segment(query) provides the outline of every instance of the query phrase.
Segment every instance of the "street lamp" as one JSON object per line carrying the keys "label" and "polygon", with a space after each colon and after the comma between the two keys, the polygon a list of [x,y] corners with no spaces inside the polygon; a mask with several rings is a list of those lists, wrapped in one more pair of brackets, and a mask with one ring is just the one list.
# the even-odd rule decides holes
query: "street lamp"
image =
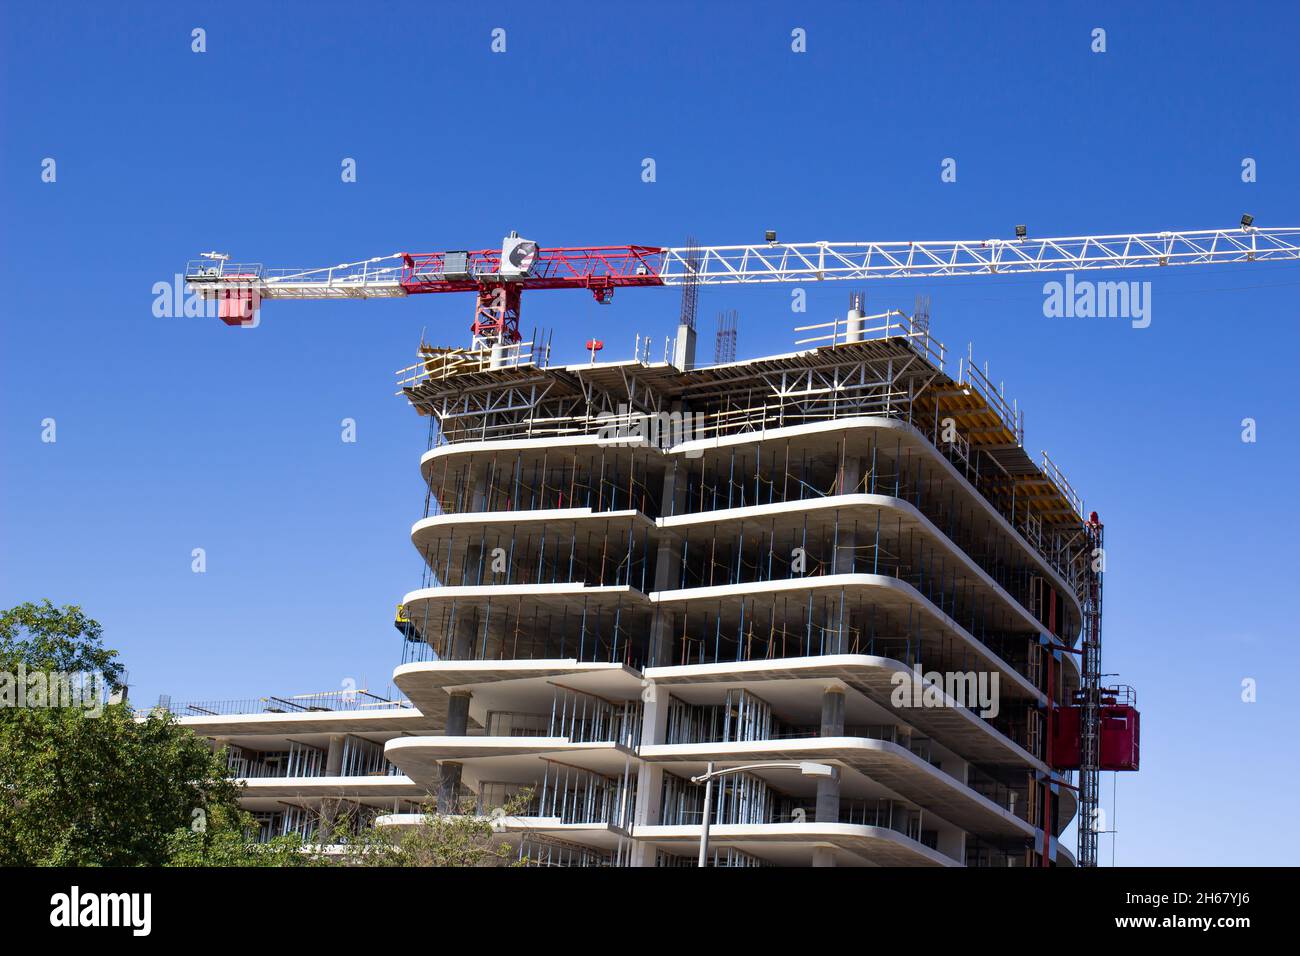
{"label": "street lamp", "polygon": [[807,761],[778,761],[757,763],[715,770],[713,762],[708,762],[706,774],[690,777],[692,783],[705,783],[705,791],[698,863],[698,867],[706,867],[710,822],[712,780],[726,774],[759,769],[797,769],[804,776],[819,778],[830,778],[835,776],[836,770],[832,765]]}

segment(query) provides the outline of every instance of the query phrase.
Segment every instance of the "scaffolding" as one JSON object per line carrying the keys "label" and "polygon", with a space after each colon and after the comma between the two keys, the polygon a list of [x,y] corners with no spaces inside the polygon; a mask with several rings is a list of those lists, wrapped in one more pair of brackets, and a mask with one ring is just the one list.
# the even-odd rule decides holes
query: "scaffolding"
{"label": "scaffolding", "polygon": [[[422,349],[422,362],[400,372],[401,392],[420,413],[431,417],[430,447],[468,442],[555,437],[598,442],[594,448],[562,447],[498,462],[491,456],[454,462],[449,454],[429,469],[429,514],[556,507],[640,508],[650,515],[674,506],[659,499],[656,478],[682,458],[662,443],[627,441],[634,451],[600,440],[609,433],[644,435],[646,423],[690,415],[689,442],[862,417],[886,417],[907,423],[939,451],[1036,551],[1081,594],[1087,584],[1079,549],[1084,505],[1058,466],[1045,453],[1037,463],[1024,450],[1024,412],[968,350],[952,378],[946,372],[946,347],[931,334],[928,309],[920,304],[914,316],[895,310],[849,322],[843,319],[803,328],[810,350],[682,371],[665,362],[629,361],[550,367],[548,350],[527,342],[496,366],[487,351]],[[773,496],[771,475],[750,486],[728,487],[727,500],[732,508],[738,491],[747,503]],[[845,489],[813,480],[806,487],[841,494]],[[693,490],[717,501],[717,493],[698,484]]]}
{"label": "scaffolding", "polygon": [[[714,789],[710,804],[710,825],[747,824],[764,824],[778,821],[774,819],[775,795],[767,782],[753,773],[741,772],[718,777],[713,783]],[[672,826],[692,825],[699,826],[704,818],[704,786],[667,771],[663,776],[660,818],[661,824]]]}
{"label": "scaffolding", "polygon": [[383,744],[368,740],[353,734],[348,734],[344,737],[341,754],[340,776],[401,776],[401,770],[386,759]]}
{"label": "scaffolding", "polygon": [[[705,865],[712,867],[770,867],[774,865],[753,855],[732,847],[722,846],[714,846],[710,849]],[[656,851],[655,866],[669,868],[699,867],[698,856],[679,854],[660,848]]]}
{"label": "scaffolding", "polygon": [[669,701],[665,744],[684,744],[706,742],[758,741],[772,739],[776,720],[770,704],[744,687],[727,690],[723,705],[691,705],[672,696]]}
{"label": "scaffolding", "polygon": [[574,743],[611,742],[632,750],[640,745],[642,726],[642,701],[614,701],[554,684],[554,699],[549,713],[533,713],[510,711],[488,711],[485,724],[486,735],[493,737],[534,737],[565,738]]}
{"label": "scaffolding", "polygon": [[274,751],[260,751],[232,745],[227,748],[227,764],[237,778],[287,778],[324,776],[327,752],[322,748],[291,740],[286,750]]}
{"label": "scaffolding", "polygon": [[560,839],[553,836],[529,833],[521,839],[517,857],[518,864],[527,867],[617,867],[630,865],[630,852],[622,841],[613,851],[604,851]]}

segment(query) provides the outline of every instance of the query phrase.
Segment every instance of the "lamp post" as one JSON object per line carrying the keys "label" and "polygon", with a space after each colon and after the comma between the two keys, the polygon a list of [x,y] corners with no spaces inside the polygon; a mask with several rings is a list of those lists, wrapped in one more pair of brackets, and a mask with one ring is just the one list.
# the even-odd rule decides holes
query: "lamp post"
{"label": "lamp post", "polygon": [[709,762],[705,774],[690,777],[692,783],[705,783],[705,791],[698,863],[699,868],[706,866],[710,825],[712,786],[713,779],[727,774],[760,769],[798,769],[803,776],[825,778],[834,776],[836,770],[832,765],[806,761],[778,761],[757,763],[715,770],[713,762]]}

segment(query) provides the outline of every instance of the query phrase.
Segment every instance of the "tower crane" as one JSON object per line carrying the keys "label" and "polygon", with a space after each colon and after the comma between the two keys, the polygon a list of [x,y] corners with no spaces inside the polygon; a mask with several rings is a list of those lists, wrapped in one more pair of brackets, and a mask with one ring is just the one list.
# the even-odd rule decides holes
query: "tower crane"
{"label": "tower crane", "polygon": [[[475,348],[496,350],[520,341],[519,321],[522,292],[534,289],[587,289],[599,303],[609,303],[618,287],[788,283],[1108,270],[1300,259],[1300,227],[1256,227],[1250,214],[1235,228],[1034,239],[1019,225],[1011,239],[917,241],[781,243],[770,230],[762,243],[725,246],[596,246],[544,249],[512,232],[499,248],[421,253],[399,253],[309,270],[265,269],[262,264],[231,263],[225,253],[209,252],[188,264],[184,280],[201,297],[219,300],[219,316],[229,325],[252,325],[261,302],[268,299],[394,298],[427,293],[469,292],[477,297],[471,332]],[[1053,766],[1079,769],[1079,865],[1096,866],[1096,814],[1099,804],[1099,774],[1102,769],[1136,769],[1136,752],[1128,764],[1107,755],[1101,723],[1119,713],[1136,722],[1136,710],[1118,696],[1125,690],[1101,687],[1101,573],[1096,573],[1086,593],[1081,647],[1061,649],[1081,655],[1081,686],[1068,715],[1078,728],[1058,724],[1075,755]],[[1094,511],[1084,526],[1100,548],[1102,526]]]}
{"label": "tower crane", "polygon": [[924,278],[1118,269],[1300,259],[1300,227],[1259,228],[1245,215],[1239,228],[1033,239],[1018,225],[1014,239],[916,241],[780,243],[770,230],[765,242],[749,245],[668,247],[637,245],[540,249],[537,243],[512,233],[499,248],[422,253],[399,253],[309,270],[267,269],[260,263],[231,263],[225,253],[208,252],[187,265],[185,280],[191,291],[220,301],[219,316],[229,325],[248,325],[264,299],[394,298],[427,293],[473,292],[477,301],[471,330],[476,348],[519,342],[520,295],[528,289],[587,289],[599,303],[609,303],[618,287],[791,283],[816,281]]}

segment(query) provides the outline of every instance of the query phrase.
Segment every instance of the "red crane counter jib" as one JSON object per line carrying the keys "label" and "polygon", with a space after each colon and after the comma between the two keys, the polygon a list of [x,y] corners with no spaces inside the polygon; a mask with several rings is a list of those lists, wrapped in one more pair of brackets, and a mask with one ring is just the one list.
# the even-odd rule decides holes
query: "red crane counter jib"
{"label": "red crane counter jib", "polygon": [[521,292],[526,289],[582,288],[591,292],[598,303],[608,303],[617,287],[662,286],[663,248],[642,246],[585,247],[542,250],[534,243],[514,235],[507,237],[501,250],[453,251],[425,254],[404,254],[400,286],[407,294],[476,291],[478,300],[471,330],[475,341],[510,345],[520,341],[519,320]]}
{"label": "red crane counter jib", "polygon": [[663,258],[663,248],[632,245],[549,249],[535,249],[516,262],[504,261],[508,252],[500,249],[422,254],[408,253],[403,255],[401,286],[409,294],[463,291],[484,291],[507,287],[518,289],[586,288],[601,302],[608,302],[616,288],[664,285],[660,274]]}

